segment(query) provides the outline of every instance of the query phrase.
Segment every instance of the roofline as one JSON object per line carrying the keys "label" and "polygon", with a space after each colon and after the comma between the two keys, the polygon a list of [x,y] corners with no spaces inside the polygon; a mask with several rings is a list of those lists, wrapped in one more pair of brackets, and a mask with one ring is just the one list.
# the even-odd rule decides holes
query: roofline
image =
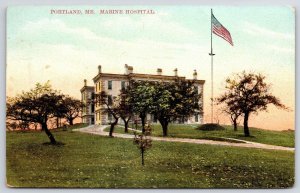
{"label": "roofline", "polygon": [[85,86],[81,88],[80,91],[83,92],[85,90],[94,90],[95,87],[93,86]]}
{"label": "roofline", "polygon": [[[93,79],[94,83],[99,80],[100,76],[105,77],[115,77],[120,78],[129,79],[133,77],[151,78],[160,79],[167,79],[172,80],[176,78],[188,80],[193,80],[195,79],[186,79],[186,77],[182,76],[176,76],[164,75],[146,74],[135,73],[131,73],[127,75],[126,74],[122,74],[104,73],[99,73],[101,74],[97,74]],[[205,83],[205,80],[196,80],[194,81],[198,83],[203,84]]]}

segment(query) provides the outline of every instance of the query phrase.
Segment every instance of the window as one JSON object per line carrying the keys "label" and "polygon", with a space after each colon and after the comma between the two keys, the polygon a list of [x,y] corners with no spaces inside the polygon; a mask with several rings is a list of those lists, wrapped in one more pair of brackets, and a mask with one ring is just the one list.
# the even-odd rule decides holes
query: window
{"label": "window", "polygon": [[198,114],[195,114],[195,122],[199,122],[198,118]]}
{"label": "window", "polygon": [[95,116],[96,118],[96,122],[98,120],[97,117],[98,113],[94,114],[97,116]]}
{"label": "window", "polygon": [[98,91],[101,91],[100,82],[99,80],[98,87]]}
{"label": "window", "polygon": [[108,105],[112,105],[113,103],[112,96],[110,95],[108,95]]}
{"label": "window", "polygon": [[121,81],[121,89],[125,89],[125,81]]}
{"label": "window", "polygon": [[111,90],[112,90],[112,81],[108,81],[108,89]]}

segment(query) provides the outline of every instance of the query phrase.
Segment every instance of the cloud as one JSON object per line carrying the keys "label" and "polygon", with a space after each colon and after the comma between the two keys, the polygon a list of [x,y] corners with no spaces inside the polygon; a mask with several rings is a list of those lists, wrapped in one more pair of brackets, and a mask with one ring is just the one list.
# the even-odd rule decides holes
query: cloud
{"label": "cloud", "polygon": [[279,32],[268,29],[269,28],[259,26],[255,24],[249,22],[245,22],[244,25],[244,32],[245,32],[251,35],[258,36],[263,36],[271,38],[278,39],[290,40],[294,38],[294,36],[292,34]]}

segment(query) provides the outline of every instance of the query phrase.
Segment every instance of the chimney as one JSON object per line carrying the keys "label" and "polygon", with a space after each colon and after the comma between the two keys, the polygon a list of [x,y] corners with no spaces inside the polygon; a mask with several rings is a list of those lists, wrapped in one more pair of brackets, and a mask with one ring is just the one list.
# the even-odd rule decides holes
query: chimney
{"label": "chimney", "polygon": [[125,67],[125,73],[127,76],[128,72],[128,65],[126,63],[124,67]]}
{"label": "chimney", "polygon": [[103,73],[101,71],[101,65],[98,65],[98,74],[99,74]]}
{"label": "chimney", "polygon": [[87,81],[88,80],[84,79],[84,86],[87,86]]}
{"label": "chimney", "polygon": [[133,73],[133,67],[132,66],[128,66],[128,74]]}
{"label": "chimney", "polygon": [[157,68],[157,75],[162,75],[162,69],[161,68]]}
{"label": "chimney", "polygon": [[197,80],[197,72],[198,71],[194,70],[193,77],[194,80]]}
{"label": "chimney", "polygon": [[174,70],[174,76],[178,76],[178,69],[176,67]]}

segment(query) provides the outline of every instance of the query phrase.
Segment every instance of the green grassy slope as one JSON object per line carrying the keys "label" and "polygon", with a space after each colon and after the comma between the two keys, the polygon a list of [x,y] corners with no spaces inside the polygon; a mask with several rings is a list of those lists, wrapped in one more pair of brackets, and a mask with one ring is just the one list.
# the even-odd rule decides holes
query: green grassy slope
{"label": "green grassy slope", "polygon": [[69,131],[52,132],[58,141],[66,144],[62,146],[42,145],[48,140],[43,132],[7,132],[7,172],[7,185],[18,187],[90,187],[113,188],[226,188],[268,188],[289,187],[293,185],[294,179],[294,152],[262,150],[255,149],[204,145],[168,142],[153,142],[153,146],[146,154],[145,167],[141,166],[141,162],[138,149],[130,139],[111,138]]}

